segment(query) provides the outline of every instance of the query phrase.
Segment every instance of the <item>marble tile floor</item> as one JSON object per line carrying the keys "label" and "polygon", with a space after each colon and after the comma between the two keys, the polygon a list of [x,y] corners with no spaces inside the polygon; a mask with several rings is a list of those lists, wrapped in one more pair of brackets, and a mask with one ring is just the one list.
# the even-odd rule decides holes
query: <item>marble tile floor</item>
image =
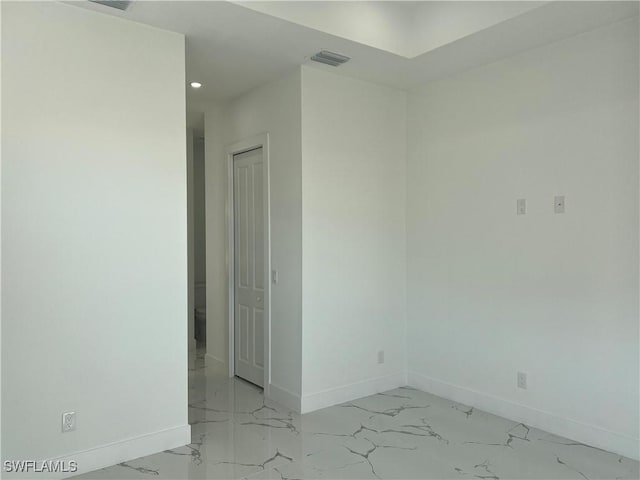
{"label": "marble tile floor", "polygon": [[199,351],[190,360],[190,394],[189,417],[192,428],[192,444],[75,477],[79,479],[299,479],[480,479],[491,480],[514,479],[639,479],[639,462],[557,436],[410,388],[400,388],[300,416],[263,397],[262,390],[242,380],[216,377],[206,371],[203,352]]}

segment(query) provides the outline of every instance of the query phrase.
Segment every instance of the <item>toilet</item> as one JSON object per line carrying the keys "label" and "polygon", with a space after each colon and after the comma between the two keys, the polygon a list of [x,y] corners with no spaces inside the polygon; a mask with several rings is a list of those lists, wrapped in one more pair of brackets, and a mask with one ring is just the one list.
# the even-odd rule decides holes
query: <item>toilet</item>
{"label": "toilet", "polygon": [[197,282],[195,285],[195,299],[194,337],[198,343],[202,343],[206,342],[206,282]]}
{"label": "toilet", "polygon": [[206,341],[206,307],[196,307],[195,310],[195,317],[194,334],[195,338],[198,343]]}

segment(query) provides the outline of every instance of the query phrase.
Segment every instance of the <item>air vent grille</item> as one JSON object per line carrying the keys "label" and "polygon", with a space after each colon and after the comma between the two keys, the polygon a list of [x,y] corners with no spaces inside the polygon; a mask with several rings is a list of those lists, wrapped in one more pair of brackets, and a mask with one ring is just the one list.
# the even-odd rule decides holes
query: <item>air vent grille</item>
{"label": "air vent grille", "polygon": [[121,10],[125,10],[130,6],[131,1],[127,0],[88,0],[91,2],[100,4]]}
{"label": "air vent grille", "polygon": [[311,60],[321,63],[336,67],[341,65],[345,63],[351,59],[346,56],[332,52],[323,50],[323,51],[317,53],[311,57]]}

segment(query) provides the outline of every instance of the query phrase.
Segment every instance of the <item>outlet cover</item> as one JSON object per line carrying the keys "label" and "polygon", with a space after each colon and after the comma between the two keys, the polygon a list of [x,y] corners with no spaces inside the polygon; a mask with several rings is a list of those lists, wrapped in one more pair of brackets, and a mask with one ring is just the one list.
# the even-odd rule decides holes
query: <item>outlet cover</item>
{"label": "outlet cover", "polygon": [[527,389],[527,374],[523,372],[518,372],[517,375],[517,384],[518,388],[523,389]]}
{"label": "outlet cover", "polygon": [[62,414],[62,432],[64,433],[76,430],[76,416],[75,412],[67,412]]}

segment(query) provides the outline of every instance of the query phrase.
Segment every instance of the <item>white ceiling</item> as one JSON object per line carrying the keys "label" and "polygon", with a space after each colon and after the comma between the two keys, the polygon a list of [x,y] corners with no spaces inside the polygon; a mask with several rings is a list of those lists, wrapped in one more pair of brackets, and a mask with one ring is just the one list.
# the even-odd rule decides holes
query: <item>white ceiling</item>
{"label": "white ceiling", "polygon": [[[192,107],[207,101],[228,100],[307,63],[353,77],[405,89],[479,65],[492,62],[524,50],[545,44],[639,14],[638,2],[611,1],[495,2],[470,1],[460,2],[374,2],[370,1],[350,2],[250,2],[239,4],[222,1],[133,1],[127,12],[84,1],[72,4],[186,34],[187,80],[204,83],[200,90],[188,89],[188,102]],[[351,61],[337,69],[310,62],[309,57],[323,48],[350,56]]]}
{"label": "white ceiling", "polygon": [[241,1],[236,4],[323,32],[389,52],[407,58],[412,58],[491,26],[519,15],[547,3],[542,1],[375,1]]}

